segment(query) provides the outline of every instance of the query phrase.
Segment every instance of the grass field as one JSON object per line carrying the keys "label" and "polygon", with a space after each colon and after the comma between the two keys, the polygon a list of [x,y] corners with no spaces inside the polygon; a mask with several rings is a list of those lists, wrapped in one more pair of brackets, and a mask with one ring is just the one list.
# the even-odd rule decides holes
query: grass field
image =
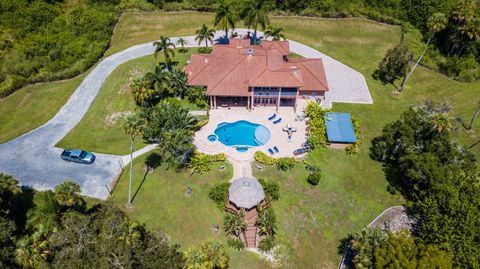
{"label": "grass field", "polygon": [[59,109],[68,99],[75,89],[81,82],[86,75],[82,75],[73,79],[55,82],[43,83],[27,86],[15,92],[9,96],[0,100],[0,143],[3,143],[40,126],[52,118]]}
{"label": "grass field", "polygon": [[[98,152],[116,154],[128,154],[130,147],[130,137],[124,133],[121,125],[125,115],[136,109],[136,105],[130,94],[129,85],[135,79],[144,75],[148,72],[153,71],[158,61],[162,61],[163,57],[159,55],[156,60],[153,55],[148,55],[125,63],[116,68],[108,78],[102,87],[97,97],[91,107],[78,125],[67,134],[58,144],[59,147],[66,148],[81,148],[87,150]],[[190,49],[188,53],[183,54],[176,51],[175,60],[179,62],[180,68],[184,65],[190,54],[196,50]],[[191,109],[199,109],[198,107],[184,100],[183,104]],[[138,149],[146,145],[139,138],[134,148]]]}

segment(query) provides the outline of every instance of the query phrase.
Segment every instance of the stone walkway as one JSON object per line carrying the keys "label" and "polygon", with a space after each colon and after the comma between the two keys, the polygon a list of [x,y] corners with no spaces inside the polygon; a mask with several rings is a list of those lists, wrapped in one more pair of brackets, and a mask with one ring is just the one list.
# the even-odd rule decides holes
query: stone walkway
{"label": "stone walkway", "polygon": [[[10,174],[20,181],[21,185],[27,185],[39,190],[53,189],[56,185],[67,179],[73,180],[81,185],[82,194],[102,199],[106,199],[109,195],[107,187],[117,178],[128,160],[125,156],[119,156],[96,153],[97,159],[91,166],[65,162],[59,158],[62,149],[56,148],[55,144],[77,125],[91,106],[103,84],[112,71],[120,65],[128,61],[154,53],[153,41],[131,47],[102,59],[85,78],[65,104],[52,119],[40,127],[5,143],[0,145],[0,171]],[[323,57],[327,73],[327,80],[331,90],[327,97],[328,102],[372,103],[365,80],[361,74],[345,65],[309,47],[291,40],[290,46],[292,51],[306,57]],[[184,37],[188,43],[186,47],[198,47],[193,36]],[[150,146],[134,154],[137,156],[151,150],[155,146]],[[239,35],[244,35],[248,29],[235,29]],[[216,38],[220,37],[224,33],[218,32]],[[173,37],[171,42],[175,43],[178,38]]]}

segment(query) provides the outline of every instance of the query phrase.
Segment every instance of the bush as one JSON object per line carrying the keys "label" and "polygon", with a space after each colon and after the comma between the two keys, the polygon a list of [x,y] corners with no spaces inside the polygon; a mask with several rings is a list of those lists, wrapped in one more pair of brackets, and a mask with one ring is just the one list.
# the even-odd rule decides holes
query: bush
{"label": "bush", "polygon": [[243,241],[237,238],[229,238],[227,241],[227,245],[232,248],[238,250],[242,250],[246,247],[245,246],[243,242]]}
{"label": "bush", "polygon": [[280,188],[278,183],[273,181],[269,180],[268,181],[262,178],[259,178],[259,182],[262,186],[264,190],[266,196],[269,201],[276,201],[279,199],[280,195]]}
{"label": "bush", "polygon": [[206,88],[202,87],[189,87],[188,91],[187,92],[187,97],[188,101],[196,105],[201,108],[206,108],[209,106],[208,102],[208,98],[206,94]]}
{"label": "bush", "polygon": [[325,120],[325,116],[328,111],[323,109],[318,103],[311,101],[307,105],[306,110],[305,108],[305,113],[308,118],[309,129],[308,138],[307,140],[309,145],[312,149],[317,148],[324,148],[328,146],[327,138]]}
{"label": "bush", "polygon": [[225,205],[228,195],[228,189],[231,183],[225,182],[221,183],[218,183],[212,187],[210,191],[209,192],[209,197],[219,208],[223,208]]}
{"label": "bush", "polygon": [[198,53],[203,54],[210,54],[212,52],[212,48],[210,47],[202,47],[198,48]]}
{"label": "bush", "polygon": [[319,172],[314,172],[316,173],[312,173],[308,175],[307,180],[308,183],[314,186],[318,185],[321,179],[321,173]]}
{"label": "bush", "polygon": [[226,155],[222,153],[218,153],[220,154],[210,155],[208,155],[211,162],[219,162],[226,161]]}
{"label": "bush", "polygon": [[263,152],[259,151],[256,151],[254,155],[255,160],[260,163],[266,165],[272,165],[276,164],[277,160],[274,158],[269,156]]}
{"label": "bush", "polygon": [[267,252],[271,250],[275,245],[275,238],[272,236],[268,236],[261,240],[258,246],[258,248],[262,251]]}
{"label": "bush", "polygon": [[356,139],[356,143],[351,144],[344,148],[348,156],[349,155],[355,155],[359,152],[361,143],[361,141],[359,138],[360,132],[359,134],[360,127],[359,123],[353,116],[352,119],[352,123],[355,133]]}
{"label": "bush", "polygon": [[296,161],[294,158],[290,157],[287,157],[283,158],[279,158],[276,162],[277,169],[284,171],[285,171],[289,170],[293,168],[296,162]]}
{"label": "bush", "polygon": [[195,153],[193,157],[190,160],[189,166],[191,167],[192,173],[192,174],[195,173],[202,174],[211,170],[211,162],[209,156],[205,154],[201,154]]}

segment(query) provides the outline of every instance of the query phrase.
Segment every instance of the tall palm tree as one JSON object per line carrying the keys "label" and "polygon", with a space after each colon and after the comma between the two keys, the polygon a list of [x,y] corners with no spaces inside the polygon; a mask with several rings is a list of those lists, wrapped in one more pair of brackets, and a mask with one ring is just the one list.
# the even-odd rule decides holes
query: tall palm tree
{"label": "tall palm tree", "polygon": [[19,240],[16,247],[15,252],[15,260],[18,264],[24,268],[36,268],[40,266],[44,260],[40,251],[38,247],[34,245],[29,237],[26,237]]}
{"label": "tall palm tree", "polygon": [[60,206],[67,207],[74,207],[82,203],[83,201],[82,197],[80,195],[80,185],[72,181],[68,180],[67,180],[62,183],[56,186],[55,186],[54,190],[55,194],[55,198],[57,202]]}
{"label": "tall palm tree", "polygon": [[205,41],[205,46],[208,47],[208,41],[213,42],[214,34],[215,34],[215,30],[207,27],[209,26],[206,25],[204,23],[201,28],[197,30],[196,29],[196,34],[195,41],[197,41],[200,46],[201,41]]}
{"label": "tall palm tree", "polygon": [[428,49],[430,43],[432,39],[435,34],[441,31],[445,28],[447,24],[447,20],[446,16],[442,13],[434,13],[427,21],[427,27],[429,31],[429,37],[428,37],[426,45],[422,53],[410,71],[405,78],[404,82],[406,85],[406,83],[414,71],[417,66],[423,58]]}
{"label": "tall palm tree", "polygon": [[175,55],[175,44],[171,42],[170,38],[161,36],[159,41],[155,41],[152,45],[156,48],[155,49],[154,55],[156,59],[158,52],[163,52],[164,56],[165,63],[169,66],[171,62],[171,57],[173,58]]}
{"label": "tall palm tree", "polygon": [[225,30],[225,37],[228,38],[228,30],[230,29],[234,29],[235,27],[236,22],[238,21],[238,17],[237,13],[233,10],[233,6],[231,1],[229,0],[222,0],[217,8],[215,12],[214,23],[214,27],[215,25],[218,29]]}
{"label": "tall palm tree", "polygon": [[173,95],[177,97],[182,99],[186,97],[187,93],[189,90],[189,88],[187,84],[188,80],[188,75],[183,71],[177,68],[175,68],[170,72],[169,83],[169,89]]}
{"label": "tall palm tree", "polygon": [[179,39],[178,37],[176,44],[181,46],[181,52],[184,53],[186,52],[185,47],[185,45],[189,44],[187,43],[189,42],[185,39],[181,37]]}
{"label": "tall palm tree", "polygon": [[245,23],[248,27],[254,30],[253,37],[256,43],[257,40],[257,30],[259,25],[263,31],[270,23],[269,14],[268,14],[270,6],[269,1],[265,0],[250,0],[245,3],[245,6],[242,12],[242,16]]}
{"label": "tall palm tree", "polygon": [[131,207],[132,182],[133,172],[133,151],[135,139],[136,135],[140,135],[143,131],[144,121],[137,113],[127,116],[122,126],[125,132],[125,133],[129,134],[131,139],[130,152],[130,163],[129,186],[128,201],[127,206]]}
{"label": "tall palm tree", "polygon": [[144,105],[148,103],[153,97],[155,93],[155,91],[152,87],[152,85],[149,79],[145,77],[141,77],[143,78],[135,79],[130,85],[131,95],[137,104]]}
{"label": "tall palm tree", "polygon": [[284,29],[281,27],[279,27],[269,26],[265,32],[265,37],[271,37],[273,41],[280,41],[281,39],[286,40],[286,38],[284,34],[283,35]]}

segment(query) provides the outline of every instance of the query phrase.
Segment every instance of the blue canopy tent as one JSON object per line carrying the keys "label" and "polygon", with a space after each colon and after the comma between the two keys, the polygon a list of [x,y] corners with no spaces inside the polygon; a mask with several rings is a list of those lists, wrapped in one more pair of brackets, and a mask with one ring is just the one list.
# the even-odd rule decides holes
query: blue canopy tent
{"label": "blue canopy tent", "polygon": [[353,127],[351,117],[349,113],[338,113],[330,112],[326,114],[325,119],[326,126],[327,136],[328,141],[332,143],[345,143],[343,144],[352,143],[356,143],[356,138],[355,131]]}

